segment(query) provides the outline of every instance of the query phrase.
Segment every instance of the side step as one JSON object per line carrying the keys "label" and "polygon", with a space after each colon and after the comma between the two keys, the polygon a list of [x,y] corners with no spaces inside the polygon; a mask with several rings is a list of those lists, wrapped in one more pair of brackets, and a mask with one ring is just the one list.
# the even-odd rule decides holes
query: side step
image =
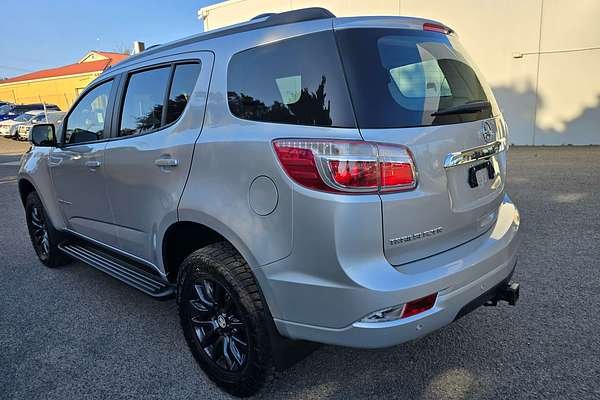
{"label": "side step", "polygon": [[143,266],[133,261],[126,260],[125,257],[118,255],[112,253],[99,247],[83,241],[74,239],[66,241],[58,246],[62,251],[70,256],[106,273],[119,280],[157,299],[167,299],[173,297],[175,293],[175,287],[171,284],[162,279],[159,275],[152,274],[143,270]]}

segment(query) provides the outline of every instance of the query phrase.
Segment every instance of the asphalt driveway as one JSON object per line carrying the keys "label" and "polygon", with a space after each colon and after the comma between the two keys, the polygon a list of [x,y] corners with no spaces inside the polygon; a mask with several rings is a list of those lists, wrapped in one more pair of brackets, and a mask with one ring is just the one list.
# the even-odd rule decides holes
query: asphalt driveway
{"label": "asphalt driveway", "polygon": [[[369,351],[324,346],[284,373],[262,396],[269,398],[318,399],[398,398],[405,399],[509,399],[544,398],[599,399],[600,391],[600,147],[513,148],[510,157],[509,192],[521,210],[523,241],[515,279],[522,284],[521,300],[517,307],[481,308],[448,327],[417,341],[384,350]],[[174,301],[158,302],[100,272],[79,263],[52,270],[43,267],[37,260],[27,237],[23,211],[17,194],[15,157],[0,155],[0,368],[0,399],[101,399],[112,398],[181,399],[229,398],[208,380],[194,362],[180,331]]]}

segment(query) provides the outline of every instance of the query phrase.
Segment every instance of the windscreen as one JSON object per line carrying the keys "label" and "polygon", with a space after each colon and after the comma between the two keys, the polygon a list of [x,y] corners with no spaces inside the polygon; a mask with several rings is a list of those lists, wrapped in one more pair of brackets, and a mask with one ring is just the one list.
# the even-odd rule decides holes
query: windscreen
{"label": "windscreen", "polygon": [[[474,121],[491,117],[492,112],[490,107],[475,111],[471,108],[461,111],[460,106],[488,101],[492,96],[471,65],[455,37],[439,33],[404,29],[363,28],[359,29],[343,29],[336,31],[337,38],[355,109],[359,128],[393,128],[438,125]],[[446,112],[457,107],[458,111]]]}
{"label": "windscreen", "polygon": [[31,122],[37,123],[41,122],[45,122],[46,120],[46,116],[44,114],[40,114],[32,118]]}
{"label": "windscreen", "polygon": [[24,122],[28,121],[33,118],[33,115],[29,114],[23,114],[13,119],[16,121],[20,122]]}

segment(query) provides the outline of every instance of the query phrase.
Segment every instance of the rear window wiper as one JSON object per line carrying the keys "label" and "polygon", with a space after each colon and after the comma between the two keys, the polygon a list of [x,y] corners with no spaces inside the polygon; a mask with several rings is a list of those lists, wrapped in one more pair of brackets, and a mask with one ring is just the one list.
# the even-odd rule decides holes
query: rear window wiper
{"label": "rear window wiper", "polygon": [[438,116],[456,114],[470,113],[474,113],[482,111],[486,109],[490,109],[491,105],[489,101],[474,101],[440,110],[431,114],[431,116]]}

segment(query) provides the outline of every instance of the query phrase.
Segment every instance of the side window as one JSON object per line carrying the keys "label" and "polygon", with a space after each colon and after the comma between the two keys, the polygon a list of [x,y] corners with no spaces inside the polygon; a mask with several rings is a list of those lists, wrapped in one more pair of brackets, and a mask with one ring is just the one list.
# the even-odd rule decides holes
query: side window
{"label": "side window", "polygon": [[176,120],[183,112],[188,102],[194,88],[199,75],[201,66],[197,63],[192,64],[184,64],[176,65],[169,95],[166,119],[165,123],[168,124]]}
{"label": "side window", "polygon": [[333,33],[329,31],[316,33],[254,48],[238,53],[232,57],[228,70],[228,101],[231,112],[237,117],[255,121],[333,127],[355,127],[353,112]]}
{"label": "side window", "polygon": [[163,106],[171,69],[172,67],[168,66],[131,74],[127,86],[122,110],[120,123],[119,136],[126,136],[146,133],[160,128],[162,119]]}
{"label": "side window", "polygon": [[77,104],[69,116],[67,121],[65,143],[70,144],[102,140],[105,132],[105,119],[109,97],[113,82],[109,81],[98,86],[86,94]]}

